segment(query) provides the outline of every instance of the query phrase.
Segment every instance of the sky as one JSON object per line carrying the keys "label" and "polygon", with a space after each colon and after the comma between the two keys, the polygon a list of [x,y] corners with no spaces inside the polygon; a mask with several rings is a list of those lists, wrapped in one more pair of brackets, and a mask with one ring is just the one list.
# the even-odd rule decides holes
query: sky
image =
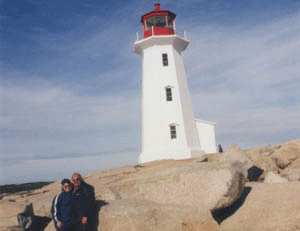
{"label": "sky", "polygon": [[[137,30],[141,34],[140,15],[154,9],[155,1],[135,0],[126,1],[74,0],[0,0],[0,184],[20,183],[33,181],[56,180],[70,176],[72,172],[79,171],[84,174],[123,165],[134,165],[141,150],[141,57],[132,52]],[[216,141],[225,149],[234,144],[242,148],[273,145],[300,138],[300,0],[193,0],[181,1],[160,0],[161,8],[170,10],[177,15],[177,28],[180,34],[185,30],[190,43],[183,56],[195,118],[216,122]]]}

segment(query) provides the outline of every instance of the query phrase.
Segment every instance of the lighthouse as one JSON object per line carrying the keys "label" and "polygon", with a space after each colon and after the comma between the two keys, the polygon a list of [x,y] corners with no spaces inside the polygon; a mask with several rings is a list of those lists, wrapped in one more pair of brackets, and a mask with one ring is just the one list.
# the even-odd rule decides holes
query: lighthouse
{"label": "lighthouse", "polygon": [[215,123],[201,120],[195,120],[182,57],[182,52],[189,46],[189,41],[176,34],[176,16],[172,11],[161,9],[159,3],[156,3],[154,10],[142,15],[141,20],[143,31],[143,39],[134,41],[134,52],[142,56],[142,151],[138,158],[140,163],[164,159],[184,159],[199,156],[205,153],[211,153],[216,152],[215,131]]}

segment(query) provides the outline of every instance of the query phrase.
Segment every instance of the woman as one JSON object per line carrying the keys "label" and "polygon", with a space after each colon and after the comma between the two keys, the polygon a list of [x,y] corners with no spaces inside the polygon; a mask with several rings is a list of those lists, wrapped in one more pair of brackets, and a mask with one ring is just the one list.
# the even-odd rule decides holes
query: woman
{"label": "woman", "polygon": [[72,184],[70,180],[68,179],[63,179],[61,183],[62,185],[62,190],[59,194],[55,196],[52,202],[51,212],[54,223],[57,231],[70,231],[74,230],[75,227],[74,227],[76,220],[75,221],[74,211],[72,207]]}

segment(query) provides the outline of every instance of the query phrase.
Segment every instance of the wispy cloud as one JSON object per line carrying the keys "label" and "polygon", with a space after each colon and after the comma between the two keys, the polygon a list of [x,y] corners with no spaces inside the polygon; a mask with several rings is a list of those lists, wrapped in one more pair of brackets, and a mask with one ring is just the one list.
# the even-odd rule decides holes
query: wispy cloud
{"label": "wispy cloud", "polygon": [[10,153],[9,158],[20,157],[23,155],[32,157],[38,154],[54,156],[58,154],[74,152],[81,152],[87,154],[97,152],[116,150],[114,146],[118,146],[117,150],[126,148],[131,148],[136,146],[137,138],[137,130],[139,118],[139,100],[129,92],[125,94],[113,96],[77,96],[72,94],[72,92],[57,88],[33,90],[32,89],[8,88],[2,88],[1,91],[2,106],[0,124],[1,137],[6,139],[6,142],[2,144],[2,149],[1,158],[8,157],[6,152]]}
{"label": "wispy cloud", "polygon": [[[70,157],[70,153],[79,156],[99,155],[127,151],[138,151],[140,144],[139,134],[140,130],[140,87],[139,89],[140,79],[138,67],[135,63],[138,59],[132,52],[132,44],[135,34],[127,30],[125,22],[117,24],[111,23],[109,29],[102,29],[98,32],[85,36],[80,35],[82,39],[74,40],[74,36],[82,33],[72,30],[62,34],[56,34],[49,32],[44,28],[34,27],[32,29],[43,34],[42,36],[33,35],[31,39],[38,42],[38,46],[31,51],[34,55],[31,61],[34,65],[23,66],[9,70],[1,69],[5,77],[1,79],[3,85],[0,92],[1,103],[0,132],[2,138],[0,159],[12,159],[17,158],[26,159]],[[85,33],[91,32],[92,28],[99,23],[100,18],[91,17],[86,23]],[[120,37],[122,33],[124,40],[115,39]],[[48,38],[49,37],[59,38],[55,41]],[[34,71],[27,70],[34,67]]]}
{"label": "wispy cloud", "polygon": [[[246,30],[241,27],[227,28],[213,25],[197,28],[190,33],[192,43],[190,48],[185,55],[186,64],[196,115],[205,119],[218,121],[217,131],[219,142],[225,141],[229,142],[225,137],[233,135],[243,137],[250,133],[256,134],[256,137],[238,142],[246,146],[260,145],[266,142],[274,143],[289,139],[295,134],[300,134],[299,128],[295,125],[300,123],[298,116],[300,112],[300,95],[299,91],[300,83],[300,59],[298,54],[300,45],[300,27],[297,22],[300,18],[299,13],[286,18],[261,25]],[[293,135],[284,137],[283,133],[289,132]]]}

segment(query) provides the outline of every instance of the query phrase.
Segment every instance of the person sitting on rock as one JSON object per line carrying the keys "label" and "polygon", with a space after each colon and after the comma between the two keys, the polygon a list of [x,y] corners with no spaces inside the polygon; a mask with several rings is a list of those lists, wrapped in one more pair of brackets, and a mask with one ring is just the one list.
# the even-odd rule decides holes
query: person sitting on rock
{"label": "person sitting on rock", "polygon": [[218,146],[218,151],[219,153],[223,153],[223,149],[220,143]]}
{"label": "person sitting on rock", "polygon": [[63,179],[61,182],[62,186],[62,190],[59,194],[55,196],[52,202],[51,212],[54,222],[56,229],[56,230],[63,231],[73,231],[75,227],[76,222],[75,211],[73,207],[72,200],[72,184],[70,180],[68,179]]}
{"label": "person sitting on rock", "polygon": [[91,231],[95,230],[96,215],[96,211],[95,194],[94,187],[84,182],[80,174],[75,172],[72,176],[72,181],[74,186],[73,193],[73,197],[72,197],[75,205],[75,209],[77,214],[77,223],[79,227],[78,230],[83,231]]}

